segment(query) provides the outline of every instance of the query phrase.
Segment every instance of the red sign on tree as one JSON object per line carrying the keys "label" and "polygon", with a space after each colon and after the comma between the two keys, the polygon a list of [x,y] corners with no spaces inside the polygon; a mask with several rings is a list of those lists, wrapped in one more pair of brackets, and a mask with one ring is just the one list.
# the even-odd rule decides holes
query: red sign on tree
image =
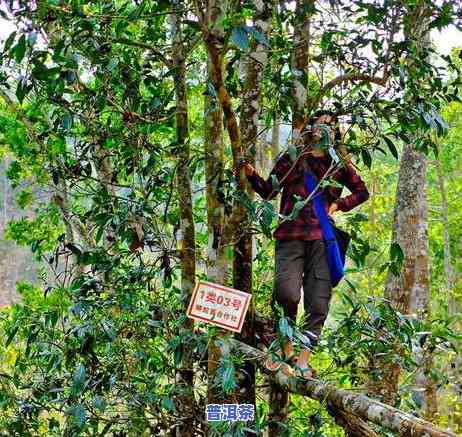
{"label": "red sign on tree", "polygon": [[228,330],[236,332],[241,332],[246,313],[250,302],[251,295],[242,291],[205,281],[200,281],[196,283],[187,312],[188,317],[216,325]]}

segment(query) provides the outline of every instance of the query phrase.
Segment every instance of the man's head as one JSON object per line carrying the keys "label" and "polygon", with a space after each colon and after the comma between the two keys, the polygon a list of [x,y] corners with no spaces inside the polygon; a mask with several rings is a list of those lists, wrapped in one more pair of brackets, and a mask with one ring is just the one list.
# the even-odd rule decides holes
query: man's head
{"label": "man's head", "polygon": [[[332,111],[328,110],[320,110],[312,114],[308,121],[307,125],[311,127],[311,132],[315,126],[322,124],[330,126],[333,131],[333,136],[332,134],[331,140],[334,144],[334,146],[340,144],[342,137],[339,125],[338,117],[336,113]],[[312,139],[311,135],[308,133],[305,138],[305,143],[309,143]]]}

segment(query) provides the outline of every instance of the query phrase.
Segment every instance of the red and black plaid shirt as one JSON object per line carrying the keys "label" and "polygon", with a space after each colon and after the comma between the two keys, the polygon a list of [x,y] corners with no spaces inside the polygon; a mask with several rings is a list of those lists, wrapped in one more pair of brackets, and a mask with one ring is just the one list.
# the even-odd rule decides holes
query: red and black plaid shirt
{"label": "red and black plaid shirt", "polygon": [[[295,167],[287,152],[278,159],[267,180],[256,174],[247,178],[255,191],[263,198],[269,200],[276,196],[282,190],[282,196],[280,206],[280,214],[286,216],[290,214],[297,200],[295,196],[299,195],[304,200],[308,195],[305,185],[303,170],[303,159],[320,181],[332,165],[332,158],[328,155],[324,157],[314,157],[310,155],[299,159]],[[344,165],[338,164],[328,172],[330,176],[325,181],[333,181],[342,186],[325,185],[318,189],[321,194],[327,211],[332,203],[337,203],[338,210],[346,212],[369,199],[369,193],[364,183],[351,164],[348,163]],[[309,201],[294,220],[289,220],[279,224],[273,235],[277,240],[313,240],[322,239],[322,232],[315,213],[313,202]],[[351,194],[341,198],[343,185],[350,190]],[[273,175],[278,179],[280,188],[273,189]]]}

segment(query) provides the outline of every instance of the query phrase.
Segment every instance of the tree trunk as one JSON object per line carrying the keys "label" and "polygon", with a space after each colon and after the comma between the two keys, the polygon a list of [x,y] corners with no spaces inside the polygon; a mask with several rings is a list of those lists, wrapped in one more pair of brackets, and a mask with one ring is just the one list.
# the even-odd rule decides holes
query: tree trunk
{"label": "tree trunk", "polygon": [[[421,152],[416,151],[412,145],[406,145],[401,161],[396,199],[393,238],[401,247],[404,253],[404,261],[400,275],[396,278],[390,271],[385,291],[385,297],[396,309],[404,314],[414,313],[421,318],[429,318],[429,258],[428,227],[426,185],[427,157]],[[425,347],[415,351],[415,358],[421,369],[416,376],[416,384],[424,389],[425,394],[422,402],[425,406],[427,416],[434,416],[437,407],[436,398],[436,387],[428,374],[432,361]],[[374,391],[378,394],[382,395],[385,402],[395,405],[398,401],[398,383],[400,372],[399,365],[394,363],[385,364],[384,375]],[[420,396],[416,391],[416,397]]]}
{"label": "tree trunk", "polygon": [[293,144],[298,144],[301,132],[304,126],[307,114],[308,92],[309,54],[311,39],[311,16],[314,11],[314,0],[297,0],[295,12],[294,35],[293,42],[294,48],[292,54],[292,94],[293,98],[292,115],[292,140]]}
{"label": "tree trunk", "polygon": [[[393,241],[399,244],[404,253],[404,261],[399,277],[395,277],[390,271],[385,288],[385,297],[396,309],[404,314],[414,313],[421,318],[429,318],[430,314],[429,297],[429,253],[428,230],[428,206],[426,192],[426,184],[427,158],[425,154],[416,150],[414,144],[419,139],[424,139],[425,133],[416,133],[411,144],[405,145],[400,165],[394,214]],[[432,417],[437,411],[436,392],[436,386],[429,375],[429,371],[432,365],[432,358],[425,346],[415,351],[415,361],[420,363],[420,369],[416,376],[415,384],[424,389],[424,396],[421,400],[426,412],[427,416]],[[422,51],[430,45],[430,38],[428,30],[428,21],[425,13],[426,7],[424,3],[419,1],[416,8],[409,12],[408,28],[404,31],[415,44],[417,50]],[[398,386],[400,367],[395,363],[386,363],[384,367],[384,376],[378,384],[374,380],[375,391],[383,396],[384,401],[393,405],[399,401]],[[412,73],[413,65],[408,62],[408,68]],[[416,396],[421,396],[418,390]],[[417,100],[417,95],[412,100]]]}
{"label": "tree trunk", "polygon": [[[207,218],[208,238],[207,261],[207,278],[212,282],[224,285],[227,267],[227,255],[223,237],[224,227],[224,205],[222,197],[221,186],[223,177],[224,159],[224,150],[221,107],[219,102],[207,95],[204,100],[204,124],[205,158],[207,189]],[[207,352],[208,374],[208,403],[217,403],[217,398],[213,385],[214,377],[220,358],[220,352],[217,346],[211,341]]]}
{"label": "tree trunk", "polygon": [[[368,200],[369,208],[369,233],[368,238],[370,247],[373,247],[373,245],[376,240],[376,204],[375,206],[376,198],[376,176],[371,173],[372,180],[371,182],[370,195]],[[368,287],[368,292],[369,296],[374,296],[376,288],[373,282],[373,275],[369,271],[367,275]],[[372,262],[369,262],[367,266],[367,270],[371,270],[375,267]]]}
{"label": "tree trunk", "polygon": [[273,164],[275,164],[277,160],[277,157],[279,153],[280,143],[280,122],[279,117],[275,116],[273,122],[271,140],[271,156]]}
{"label": "tree trunk", "polygon": [[207,219],[208,238],[207,257],[207,276],[209,280],[224,285],[227,267],[226,247],[224,245],[222,240],[224,228],[224,210],[223,191],[224,147],[223,136],[222,113],[219,102],[207,95],[204,100],[204,137],[205,159],[206,185]]}
{"label": "tree trunk", "polygon": [[[208,92],[204,100],[204,137],[206,185],[207,219],[208,238],[207,259],[207,276],[210,281],[221,284],[225,283],[227,267],[227,249],[224,237],[225,214],[223,197],[224,153],[223,130],[223,114],[220,101]],[[220,22],[227,8],[227,1],[209,0],[206,21],[213,26]],[[209,58],[207,62],[207,75],[208,81],[213,83],[212,78],[212,66]],[[215,31],[221,34],[218,25]]]}
{"label": "tree trunk", "polygon": [[[225,222],[223,201],[221,201],[220,186],[224,165],[224,151],[222,125],[222,117],[224,113],[226,125],[232,146],[234,165],[238,160],[241,154],[239,131],[236,116],[232,107],[231,100],[224,85],[224,50],[222,44],[224,37],[220,23],[228,8],[228,1],[210,0],[204,12],[199,4],[195,2],[196,12],[200,22],[204,40],[208,54],[208,79],[215,89],[216,99],[208,95],[205,100],[205,139],[207,195],[208,233],[209,234],[207,267],[208,279],[224,284],[227,264],[226,251],[229,244],[232,226]],[[233,398],[223,399],[216,390],[216,371],[222,359],[222,352],[219,346],[219,341],[227,332],[218,328],[216,338],[211,341],[207,350],[207,403],[220,403],[233,402]],[[240,181],[245,177],[242,173]],[[236,217],[235,223],[239,222]]]}
{"label": "tree trunk", "polygon": [[[243,156],[240,131],[236,114],[233,107],[232,101],[224,83],[224,77],[225,73],[224,64],[225,59],[224,36],[220,24],[219,18],[223,15],[227,8],[227,2],[223,1],[214,0],[208,2],[205,12],[197,1],[194,2],[196,12],[201,28],[204,42],[207,50],[209,63],[209,79],[213,86],[223,112],[226,127],[231,145],[233,164],[236,169]],[[231,243],[237,229],[245,217],[242,217],[242,209],[234,207],[232,213],[226,222],[222,239],[224,246]],[[239,189],[243,190],[247,182],[244,170],[242,167],[238,174],[238,183]]]}
{"label": "tree trunk", "polygon": [[[392,241],[399,244],[404,253],[404,259],[399,278],[389,271],[384,296],[394,308],[404,314],[409,314],[418,310],[421,313],[425,311],[428,305],[428,292],[429,282],[427,201],[426,194],[426,174],[427,160],[424,154],[415,150],[413,145],[406,145],[401,158],[394,214],[394,221]],[[380,381],[371,381],[370,390],[381,396],[385,402],[395,406],[398,402],[398,382],[400,371],[398,363],[380,363],[376,361],[375,365],[382,367],[383,371]]]}
{"label": "tree trunk", "polygon": [[444,254],[444,266],[446,278],[446,282],[448,297],[448,311],[449,315],[454,315],[457,311],[457,307],[456,300],[454,296],[454,273],[450,245],[449,222],[449,212],[446,191],[445,180],[440,160],[438,158],[435,162],[437,173],[439,189],[441,196],[441,204],[443,228]]}
{"label": "tree trunk", "polygon": [[393,235],[392,240],[400,245],[404,253],[404,260],[401,272],[398,278],[389,272],[384,296],[391,301],[400,312],[407,314],[425,307],[428,300],[428,235],[426,185],[426,178],[427,158],[423,153],[416,151],[412,145],[406,145],[402,155],[399,172],[394,217]]}
{"label": "tree trunk", "polygon": [[[454,274],[453,261],[451,253],[449,226],[449,211],[447,197],[445,178],[440,160],[437,158],[435,162],[438,180],[439,189],[441,196],[441,210],[443,230],[444,252],[444,265],[446,280],[446,284],[448,299],[448,315],[453,316],[459,312],[457,301],[454,294]],[[449,375],[452,380],[457,380],[460,374],[461,361],[459,356],[456,356],[453,362],[449,362],[445,363],[443,371]],[[457,384],[452,384],[453,389],[445,390],[448,395],[450,393],[462,405],[462,401]],[[462,425],[462,421],[459,415],[453,415],[452,422],[459,427]],[[440,414],[451,414],[449,412],[443,413],[440,408]]]}
{"label": "tree trunk", "polygon": [[[182,25],[179,4],[175,2],[176,12],[172,14],[171,21],[173,44],[173,63],[175,70],[176,127],[176,131],[178,154],[178,165],[176,177],[180,209],[180,234],[178,240],[181,257],[181,291],[183,308],[185,313],[190,300],[195,280],[195,234],[192,199],[191,180],[189,167],[190,151],[189,141],[187,93],[185,75],[185,58]],[[176,428],[176,436],[194,436],[194,411],[195,399],[193,391],[193,362],[187,343],[180,344],[181,352],[181,360],[176,376],[176,386],[180,393],[177,399],[177,408],[180,415],[183,419]],[[194,321],[188,317],[181,329],[183,333],[193,331]]]}
{"label": "tree trunk", "polygon": [[[314,0],[296,0],[293,44],[294,48],[292,54],[292,94],[293,98],[292,115],[292,144],[298,144],[301,139],[301,133],[305,123],[307,105],[308,89],[309,52],[310,42],[310,24],[311,18],[314,8]],[[287,418],[288,394],[286,390],[280,390],[280,387],[272,382],[270,395],[269,418],[270,422],[269,429],[269,437],[275,437],[281,434],[283,430],[283,425]]]}
{"label": "tree trunk", "polygon": [[[260,102],[262,75],[267,63],[268,54],[266,46],[259,42],[255,42],[252,47],[252,57],[247,57],[244,64],[245,76],[241,105],[240,128],[241,142],[243,153],[251,164],[255,166],[255,155],[261,109]],[[240,210],[239,214],[243,219],[239,228],[235,230],[234,240],[235,242],[233,254],[233,287],[246,292],[252,294],[252,236],[245,206],[241,203],[236,203],[235,208]],[[246,362],[238,376],[239,383],[238,396],[239,403],[248,403],[255,404],[255,367],[253,363]],[[272,16],[272,0],[264,0],[255,4],[256,10],[254,20],[254,25],[258,32],[266,37],[270,28]],[[241,333],[236,335],[238,339],[255,346],[254,311],[254,302],[252,298],[243,328]],[[244,190],[247,197],[253,199],[254,195],[249,183],[245,180]]]}

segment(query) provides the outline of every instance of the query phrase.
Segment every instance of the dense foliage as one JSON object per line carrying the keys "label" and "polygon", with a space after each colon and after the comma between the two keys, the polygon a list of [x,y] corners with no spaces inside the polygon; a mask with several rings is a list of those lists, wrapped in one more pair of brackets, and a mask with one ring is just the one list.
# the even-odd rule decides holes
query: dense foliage
{"label": "dense foliage", "polygon": [[[425,32],[443,28],[461,18],[458,2],[397,1],[297,2],[269,3],[272,28],[265,33],[254,19],[258,11],[254,2],[229,2],[226,12],[213,23],[204,21],[208,3],[172,1],[10,1],[2,15],[16,23],[16,30],[3,41],[0,78],[0,141],[3,155],[12,160],[6,172],[25,216],[9,222],[6,237],[29,247],[41,266],[40,283],[18,283],[22,302],[3,311],[0,385],[0,429],[8,435],[152,435],[172,432],[184,419],[176,401],[191,389],[178,382],[177,373],[186,356],[194,366],[194,427],[204,431],[207,396],[207,350],[218,329],[188,324],[184,309],[188,302],[181,285],[184,242],[182,204],[186,201],[178,180],[184,176],[184,143],[179,131],[178,79],[183,65],[186,86],[190,155],[186,166],[191,177],[197,278],[206,278],[210,240],[205,189],[213,183],[227,218],[243,204],[254,234],[253,301],[259,313],[272,317],[268,303],[272,288],[273,244],[268,238],[278,219],[273,203],[248,196],[232,170],[241,158],[255,155],[259,148],[268,156],[268,143],[263,139],[274,121],[293,123],[294,114],[302,120],[321,107],[330,107],[343,115],[345,149],[361,169],[371,191],[370,204],[338,219],[353,235],[348,278],[336,292],[326,334],[313,361],[321,376],[347,388],[364,388],[375,373],[380,377],[380,370],[370,365],[378,355],[403,367],[400,407],[419,413],[423,401],[413,380],[416,347],[424,347],[434,355],[432,374],[443,402],[436,422],[462,432],[460,376],[450,368],[460,365],[458,312],[448,317],[448,293],[459,303],[462,295],[461,262],[454,256],[452,289],[446,288],[440,190],[436,166],[429,170],[431,285],[431,314],[429,320],[399,313],[381,298],[388,270],[398,275],[404,254],[391,240],[396,175],[402,146],[415,140],[415,148],[440,162],[447,187],[450,246],[454,255],[460,253],[459,201],[462,122],[458,52],[444,58],[412,34],[418,20],[426,22]],[[242,72],[262,45],[269,53],[261,81],[261,110],[258,116],[259,136],[248,149],[245,137],[238,143],[228,125],[222,177],[211,181],[205,176],[208,157],[204,152],[204,99],[212,100],[212,110],[224,103],[217,79],[210,73],[211,49],[204,27],[216,25],[224,68],[224,84],[234,112],[242,121],[247,84]],[[293,435],[342,435],[342,431],[318,404],[293,395],[289,427]],[[222,355],[216,374],[217,390],[228,396],[238,385],[235,370],[242,366],[242,358],[229,352]],[[310,16],[310,69],[298,70],[290,61],[304,42],[295,39],[294,30],[306,16]],[[234,424],[230,435],[238,435],[246,426],[258,433],[267,425],[268,403],[258,398],[256,422]],[[180,18],[185,61],[175,64],[175,17]],[[228,244],[226,284],[232,285],[232,244]],[[283,317],[279,326],[282,336],[294,335]],[[300,89],[308,90],[301,112],[297,112]],[[287,142],[289,153],[297,153],[290,137]]]}

